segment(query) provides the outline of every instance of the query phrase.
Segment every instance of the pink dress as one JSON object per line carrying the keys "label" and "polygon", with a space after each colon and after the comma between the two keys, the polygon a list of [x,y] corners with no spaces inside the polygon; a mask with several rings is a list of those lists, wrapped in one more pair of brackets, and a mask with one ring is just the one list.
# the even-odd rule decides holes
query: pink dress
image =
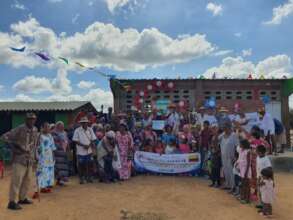
{"label": "pink dress", "polygon": [[[237,160],[238,166],[238,167],[240,170],[240,174],[241,178],[245,178],[245,175],[247,168],[248,163],[247,156],[250,152],[250,150],[248,149],[241,149],[241,147],[238,151],[239,155],[238,162]],[[249,178],[250,180],[251,176],[251,166],[248,167],[247,178]]]}
{"label": "pink dress", "polygon": [[261,197],[261,201],[264,203],[268,204],[272,204],[274,200],[275,196],[274,185],[273,180],[264,180],[263,179],[264,185],[260,187]]}
{"label": "pink dress", "polygon": [[185,154],[186,153],[190,153],[190,148],[188,144],[179,144],[179,150],[182,151],[180,152]]}
{"label": "pink dress", "polygon": [[133,141],[131,133],[129,133],[129,132],[123,135],[118,131],[116,134],[116,140],[117,142],[120,155],[121,167],[118,172],[119,172],[120,179],[125,180],[129,179],[131,175],[131,161],[128,160],[129,152],[132,150],[133,146]]}

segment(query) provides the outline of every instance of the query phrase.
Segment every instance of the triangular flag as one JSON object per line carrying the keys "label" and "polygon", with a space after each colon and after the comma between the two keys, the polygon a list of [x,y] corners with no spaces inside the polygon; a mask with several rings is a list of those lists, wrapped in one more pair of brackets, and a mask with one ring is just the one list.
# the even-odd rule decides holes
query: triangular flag
{"label": "triangular flag", "polygon": [[22,48],[18,48],[10,47],[11,50],[18,52],[24,52],[26,47],[24,45]]}
{"label": "triangular flag", "polygon": [[212,78],[212,79],[216,79],[216,73],[214,71]]}
{"label": "triangular flag", "polygon": [[57,57],[66,63],[66,64],[70,64],[69,63],[68,59],[67,59],[63,57]]}
{"label": "triangular flag", "polygon": [[252,74],[249,74],[248,78],[246,79],[252,80],[253,78],[252,79]]}
{"label": "triangular flag", "polygon": [[262,80],[266,79],[265,78],[264,75],[261,75],[260,78]]}
{"label": "triangular flag", "polygon": [[80,66],[80,67],[84,68],[86,67],[82,64],[78,62],[76,62],[74,63]]}

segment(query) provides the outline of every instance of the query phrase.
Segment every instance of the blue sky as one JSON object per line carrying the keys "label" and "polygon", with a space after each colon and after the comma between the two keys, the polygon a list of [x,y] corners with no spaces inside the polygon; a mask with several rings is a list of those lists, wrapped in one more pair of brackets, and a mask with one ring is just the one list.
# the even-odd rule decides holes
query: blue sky
{"label": "blue sky", "polygon": [[[251,72],[256,78],[263,74],[266,78],[289,76],[293,73],[292,65],[293,49],[293,0],[259,0],[255,1],[239,0],[219,0],[215,1],[197,0],[41,0],[2,0],[0,4],[0,71],[1,75],[0,88],[0,94],[1,100],[73,100],[88,99],[98,106],[103,102],[107,105],[111,105],[111,96],[107,79],[94,72],[76,66],[72,63],[76,61],[90,67],[95,66],[101,71],[115,75],[120,78],[144,78],[165,77],[174,78],[197,77],[202,74],[209,78],[215,71],[218,77],[234,77],[245,78]],[[70,65],[64,64],[57,60],[52,60],[47,63],[42,61],[31,53],[41,51],[53,57],[63,56],[69,59]],[[26,45],[26,51],[22,53],[12,52],[8,47],[21,47]]]}

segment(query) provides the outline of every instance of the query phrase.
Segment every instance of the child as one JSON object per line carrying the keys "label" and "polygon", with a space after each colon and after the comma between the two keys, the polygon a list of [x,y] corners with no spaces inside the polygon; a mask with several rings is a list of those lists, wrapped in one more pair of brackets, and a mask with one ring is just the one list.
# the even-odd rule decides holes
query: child
{"label": "child", "polygon": [[[36,173],[38,186],[40,188],[42,193],[49,193],[51,192],[51,188],[54,184],[54,165],[55,163],[53,155],[53,151],[56,150],[53,137],[50,133],[50,124],[46,122],[42,125],[42,132],[39,138],[39,143],[37,151],[37,157],[38,161],[37,170],[37,175]],[[38,197],[37,193],[35,193],[34,198]]]}
{"label": "child", "polygon": [[156,146],[154,148],[154,152],[159,154],[163,154],[164,152],[164,147],[161,139],[159,138],[158,138]]}
{"label": "child", "polygon": [[246,204],[250,202],[250,189],[251,169],[250,163],[251,159],[250,148],[250,144],[247,139],[246,141],[245,139],[240,142],[240,148],[238,149],[239,157],[237,161],[240,171],[241,182],[240,195],[241,203]]}
{"label": "child", "polygon": [[169,144],[166,146],[165,150],[165,154],[171,154],[175,152],[176,150],[176,146],[177,144],[175,139],[171,140]]}
{"label": "child", "polygon": [[[272,169],[272,165],[270,160],[268,156],[266,154],[266,147],[264,145],[261,145],[257,146],[257,152],[256,150],[258,157],[257,155],[256,164],[257,180],[258,184],[258,186],[261,180],[261,171],[264,169],[268,168]],[[255,207],[259,208],[262,208],[262,204],[260,204]],[[259,199],[260,201],[260,198]]]}
{"label": "child", "polygon": [[233,191],[234,191],[233,195],[237,198],[240,199],[240,192],[241,182],[240,171],[238,163],[239,154],[236,150],[235,153],[235,163],[233,165],[234,184]]}
{"label": "child", "polygon": [[212,181],[212,184],[208,186],[212,187],[216,187],[217,188],[221,186],[221,180],[220,176],[221,166],[221,154],[220,149],[218,145],[215,145],[211,150],[211,159],[210,157],[211,165],[211,170],[210,177]]}
{"label": "child", "polygon": [[153,152],[153,149],[154,147],[152,143],[154,142],[150,139],[146,139],[144,147],[143,147],[145,152]]}
{"label": "child", "polygon": [[261,199],[262,204],[263,202],[263,207],[260,213],[265,216],[268,217],[272,216],[272,204],[275,196],[274,189],[273,172],[271,168],[266,168],[261,171],[261,174],[260,189]]}
{"label": "child", "polygon": [[179,148],[180,152],[184,154],[189,153],[190,153],[190,148],[188,144],[188,140],[187,137],[185,137],[181,136],[181,143],[179,144]]}

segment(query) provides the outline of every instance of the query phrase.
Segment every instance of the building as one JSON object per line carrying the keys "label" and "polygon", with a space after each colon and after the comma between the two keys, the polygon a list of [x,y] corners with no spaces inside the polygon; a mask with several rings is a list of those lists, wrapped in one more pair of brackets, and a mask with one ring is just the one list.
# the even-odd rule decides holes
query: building
{"label": "building", "polygon": [[77,114],[82,111],[86,112],[90,112],[97,113],[97,111],[93,105],[89,102],[78,102],[76,101],[72,102],[0,102],[0,135],[7,131],[23,123],[27,112],[32,112],[36,113],[38,118],[36,124],[38,128],[41,124],[46,121],[50,123],[54,123],[58,121],[63,121],[66,126],[74,121]]}
{"label": "building", "polygon": [[114,99],[114,112],[131,110],[134,107],[145,108],[158,100],[164,99],[174,103],[178,103],[182,102],[187,103],[190,109],[203,105],[204,101],[214,97],[218,106],[226,106],[230,110],[234,109],[236,102],[246,112],[256,112],[258,108],[264,106],[262,98],[265,97],[270,100],[265,107],[273,116],[281,120],[289,131],[289,108],[288,99],[293,90],[293,79],[259,79],[255,80],[243,79],[150,79],[111,79],[110,84]]}

